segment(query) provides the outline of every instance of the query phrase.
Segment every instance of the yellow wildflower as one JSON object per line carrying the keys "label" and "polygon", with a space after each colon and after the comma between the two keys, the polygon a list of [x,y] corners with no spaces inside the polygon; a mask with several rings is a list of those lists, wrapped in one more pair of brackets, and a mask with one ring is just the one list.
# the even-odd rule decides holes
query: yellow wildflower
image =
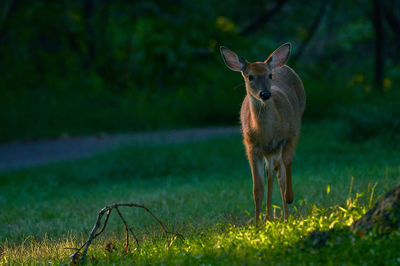
{"label": "yellow wildflower", "polygon": [[219,16],[216,21],[216,24],[217,28],[224,32],[231,32],[235,30],[235,24],[229,19],[225,17],[221,16]]}
{"label": "yellow wildflower", "polygon": [[361,83],[363,83],[365,79],[364,75],[360,74],[357,74],[353,76],[348,85],[351,86]]}
{"label": "yellow wildflower", "polygon": [[383,88],[384,92],[388,91],[390,88],[392,84],[392,82],[389,78],[385,78],[383,84]]}

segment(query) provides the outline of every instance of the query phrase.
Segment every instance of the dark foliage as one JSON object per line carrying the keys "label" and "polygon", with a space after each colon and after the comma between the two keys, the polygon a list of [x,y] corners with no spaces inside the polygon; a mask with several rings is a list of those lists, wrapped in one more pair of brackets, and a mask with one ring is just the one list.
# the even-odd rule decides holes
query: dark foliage
{"label": "dark foliage", "polygon": [[[277,47],[284,42],[291,41],[294,48],[290,64],[303,79],[309,99],[306,116],[313,119],[326,118],[337,103],[346,104],[355,100],[367,88],[381,88],[381,94],[395,92],[400,68],[398,60],[400,49],[393,43],[400,38],[396,21],[400,21],[400,9],[395,0],[388,1],[380,6],[379,35],[374,32],[374,7],[371,1],[329,1],[325,3],[304,1],[254,1],[247,3],[240,1],[121,1],[99,0],[45,1],[7,0],[0,2],[0,122],[2,126],[0,141],[58,136],[62,134],[88,134],[101,131],[114,132],[157,128],[236,123],[239,106],[244,93],[241,77],[226,70],[218,52],[220,44],[230,47],[252,61],[263,60]],[[375,36],[383,35],[378,56],[381,69],[374,69]],[[364,80],[344,90],[358,75],[363,75]]]}

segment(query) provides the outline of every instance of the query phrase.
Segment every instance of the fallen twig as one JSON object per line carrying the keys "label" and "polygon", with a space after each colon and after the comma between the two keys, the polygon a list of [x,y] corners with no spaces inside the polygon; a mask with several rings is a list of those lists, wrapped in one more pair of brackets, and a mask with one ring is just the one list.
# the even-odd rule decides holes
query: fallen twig
{"label": "fallen twig", "polygon": [[[139,248],[139,241],[134,232],[129,226],[119,209],[119,207],[135,207],[144,209],[147,212],[156,220],[162,229],[170,245],[172,244],[173,237],[174,238],[180,237],[179,238],[183,239],[183,235],[175,233],[169,231],[162,221],[158,218],[145,206],[141,204],[133,203],[116,203],[111,205],[103,207],[98,214],[96,222],[93,227],[87,240],[80,248],[72,248],[77,250],[70,256],[74,264],[81,263],[83,262],[85,258],[90,245],[94,239],[104,232],[108,222],[111,213],[114,208],[124,224],[125,228],[125,247],[124,251],[129,253],[129,231],[132,235],[132,236],[136,243],[137,249]],[[107,213],[106,217],[104,221],[103,225],[99,231],[101,220],[105,213]],[[81,254],[82,248],[83,250]]]}

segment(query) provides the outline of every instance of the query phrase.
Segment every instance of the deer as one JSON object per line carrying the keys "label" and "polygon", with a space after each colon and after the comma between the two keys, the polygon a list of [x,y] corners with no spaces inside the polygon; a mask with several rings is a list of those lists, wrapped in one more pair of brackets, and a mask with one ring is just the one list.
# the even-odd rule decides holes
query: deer
{"label": "deer", "polygon": [[266,172],[267,186],[266,207],[267,211],[266,220],[273,220],[272,200],[273,182],[276,175],[279,185],[283,208],[283,217],[286,222],[289,216],[288,204],[293,203],[294,195],[292,187],[292,165],[294,153],[300,135],[301,121],[306,106],[306,96],[303,84],[299,76],[293,69],[286,65],[291,49],[291,43],[285,43],[272,52],[264,62],[249,62],[228,48],[221,46],[220,51],[224,62],[228,68],[234,71],[241,72],[245,82],[246,94],[242,103],[240,113],[241,130],[244,144],[252,175],[256,225],[259,225],[260,215],[264,194],[264,167]]}

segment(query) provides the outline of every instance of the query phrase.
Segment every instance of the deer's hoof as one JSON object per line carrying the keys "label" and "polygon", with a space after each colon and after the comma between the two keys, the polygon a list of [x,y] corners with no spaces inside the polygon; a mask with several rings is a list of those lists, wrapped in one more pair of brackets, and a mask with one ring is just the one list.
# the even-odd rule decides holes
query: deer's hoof
{"label": "deer's hoof", "polygon": [[294,195],[292,191],[286,191],[285,194],[285,199],[286,203],[291,204],[294,200]]}

